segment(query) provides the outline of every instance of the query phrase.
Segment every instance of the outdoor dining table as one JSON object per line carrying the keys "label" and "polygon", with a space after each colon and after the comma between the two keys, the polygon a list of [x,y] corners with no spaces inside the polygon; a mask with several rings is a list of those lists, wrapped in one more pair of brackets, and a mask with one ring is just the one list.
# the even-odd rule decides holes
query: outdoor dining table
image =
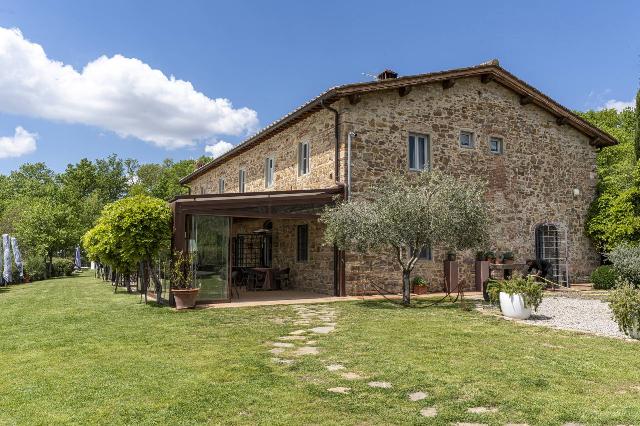
{"label": "outdoor dining table", "polygon": [[252,269],[257,272],[263,273],[265,277],[263,289],[266,290],[273,290],[275,289],[274,278],[274,268],[258,267],[252,268]]}

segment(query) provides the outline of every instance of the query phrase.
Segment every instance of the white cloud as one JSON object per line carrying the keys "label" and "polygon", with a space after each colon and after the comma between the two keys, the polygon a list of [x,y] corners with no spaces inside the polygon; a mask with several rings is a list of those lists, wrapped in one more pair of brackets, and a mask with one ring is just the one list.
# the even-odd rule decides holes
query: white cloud
{"label": "white cloud", "polygon": [[19,126],[15,128],[15,132],[13,136],[0,137],[0,159],[5,158],[19,157],[34,152],[36,149],[36,140],[38,135],[30,132]]}
{"label": "white cloud", "polygon": [[628,101],[622,101],[611,99],[607,101],[606,101],[604,105],[599,109],[614,109],[620,112],[627,108],[634,108],[635,106],[635,102],[634,100]]}
{"label": "white cloud", "polygon": [[206,153],[209,153],[214,159],[222,155],[234,147],[231,143],[222,140],[212,145],[206,145],[204,149]]}
{"label": "white cloud", "polygon": [[195,141],[220,134],[241,135],[256,130],[258,123],[256,111],[246,108],[234,108],[229,100],[221,98],[212,99],[195,90],[190,82],[169,77],[139,60],[118,55],[111,57],[102,56],[87,64],[80,73],[72,67],[48,58],[41,45],[26,40],[18,29],[8,29],[0,27],[0,111],[54,120],[91,125],[115,132],[122,137],[132,136],[165,148],[175,148],[193,145]]}

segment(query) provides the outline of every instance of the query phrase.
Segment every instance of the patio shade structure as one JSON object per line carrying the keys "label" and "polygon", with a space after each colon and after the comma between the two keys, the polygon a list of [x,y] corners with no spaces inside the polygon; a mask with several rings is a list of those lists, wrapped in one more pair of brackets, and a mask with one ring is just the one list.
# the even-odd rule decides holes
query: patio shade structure
{"label": "patio shade structure", "polygon": [[[214,274],[230,286],[231,264],[227,261],[231,256],[231,240],[230,229],[236,221],[248,219],[302,219],[308,221],[314,221],[318,219],[324,207],[335,203],[337,199],[344,197],[345,188],[342,184],[329,188],[306,190],[274,191],[243,193],[234,193],[191,195],[180,196],[173,199],[171,205],[174,215],[172,249],[176,251],[192,251],[198,246],[197,239],[207,237],[217,243],[207,249],[209,253],[213,251],[222,258],[221,265],[216,266]],[[334,246],[333,253],[333,295],[344,295],[344,254]],[[226,298],[223,290],[219,299]],[[218,300],[212,296],[211,300]]]}

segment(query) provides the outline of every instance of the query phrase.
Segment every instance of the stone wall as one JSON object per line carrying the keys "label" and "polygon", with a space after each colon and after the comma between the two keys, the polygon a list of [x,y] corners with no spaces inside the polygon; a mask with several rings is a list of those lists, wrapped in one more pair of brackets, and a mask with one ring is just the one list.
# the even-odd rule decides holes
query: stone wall
{"label": "stone wall", "polygon": [[[363,96],[357,105],[349,105],[344,99],[341,103],[344,120],[350,124],[344,131],[355,130],[359,135],[353,140],[352,165],[353,197],[366,194],[374,184],[390,172],[417,173],[408,171],[407,137],[410,132],[430,135],[432,168],[455,174],[479,176],[488,182],[487,200],[493,222],[490,231],[491,241],[490,248],[499,252],[514,251],[518,263],[535,256],[534,232],[536,225],[546,222],[559,224],[567,229],[569,274],[571,282],[585,281],[598,263],[598,255],[583,231],[588,207],[595,194],[595,148],[591,147],[587,137],[568,125],[558,126],[553,115],[534,105],[520,106],[518,95],[494,82],[484,84],[477,78],[458,79],[452,88],[444,90],[440,84],[417,86],[404,98],[394,90],[374,92]],[[398,289],[401,275],[398,267],[388,260],[390,256],[365,256],[349,253],[346,258],[347,288],[351,293],[357,284],[368,280],[389,289]],[[442,289],[444,250],[435,246],[432,261],[420,260],[413,274],[422,275],[430,281],[433,289]],[[473,288],[473,253],[465,253],[460,257],[461,277],[466,288]],[[475,147],[471,149],[459,147],[459,133],[462,129],[475,133]],[[498,156],[489,151],[489,136],[503,137],[504,153]],[[574,188],[581,192],[574,196]]]}
{"label": "stone wall", "polygon": [[[218,193],[218,181],[222,176],[225,180],[225,192],[230,193],[238,192],[239,169],[245,169],[245,192],[254,192],[277,190],[289,190],[327,188],[335,186],[334,166],[335,144],[333,113],[325,110],[321,110],[246,151],[225,161],[189,183],[193,194],[210,193]],[[311,158],[309,175],[298,176],[298,144],[302,142],[309,142]],[[273,187],[265,188],[265,159],[271,155],[275,160],[275,177]]]}
{"label": "stone wall", "polygon": [[[333,248],[323,244],[323,225],[313,220],[274,219],[272,237],[272,267],[282,269],[290,267],[290,285],[292,289],[330,295],[334,294],[333,275]],[[297,261],[297,226],[303,224],[309,224],[308,243],[308,260],[303,262]],[[239,233],[250,233],[263,227],[265,219],[235,219],[232,228],[231,236],[235,236]]]}

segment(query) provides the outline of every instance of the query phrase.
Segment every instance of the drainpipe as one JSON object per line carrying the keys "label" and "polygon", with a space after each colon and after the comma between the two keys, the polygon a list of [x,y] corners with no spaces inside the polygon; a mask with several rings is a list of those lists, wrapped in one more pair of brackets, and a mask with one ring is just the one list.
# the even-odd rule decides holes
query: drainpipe
{"label": "drainpipe", "polygon": [[334,127],[335,149],[335,154],[334,158],[335,168],[334,175],[335,173],[335,181],[339,183],[339,170],[340,172],[339,163],[339,147],[340,137],[339,122],[340,114],[338,110],[326,104],[324,100],[320,100],[320,105],[324,108],[334,113]]}
{"label": "drainpipe", "polygon": [[357,136],[357,133],[353,131],[348,132],[347,145],[347,200],[351,200],[351,151],[352,139]]}

